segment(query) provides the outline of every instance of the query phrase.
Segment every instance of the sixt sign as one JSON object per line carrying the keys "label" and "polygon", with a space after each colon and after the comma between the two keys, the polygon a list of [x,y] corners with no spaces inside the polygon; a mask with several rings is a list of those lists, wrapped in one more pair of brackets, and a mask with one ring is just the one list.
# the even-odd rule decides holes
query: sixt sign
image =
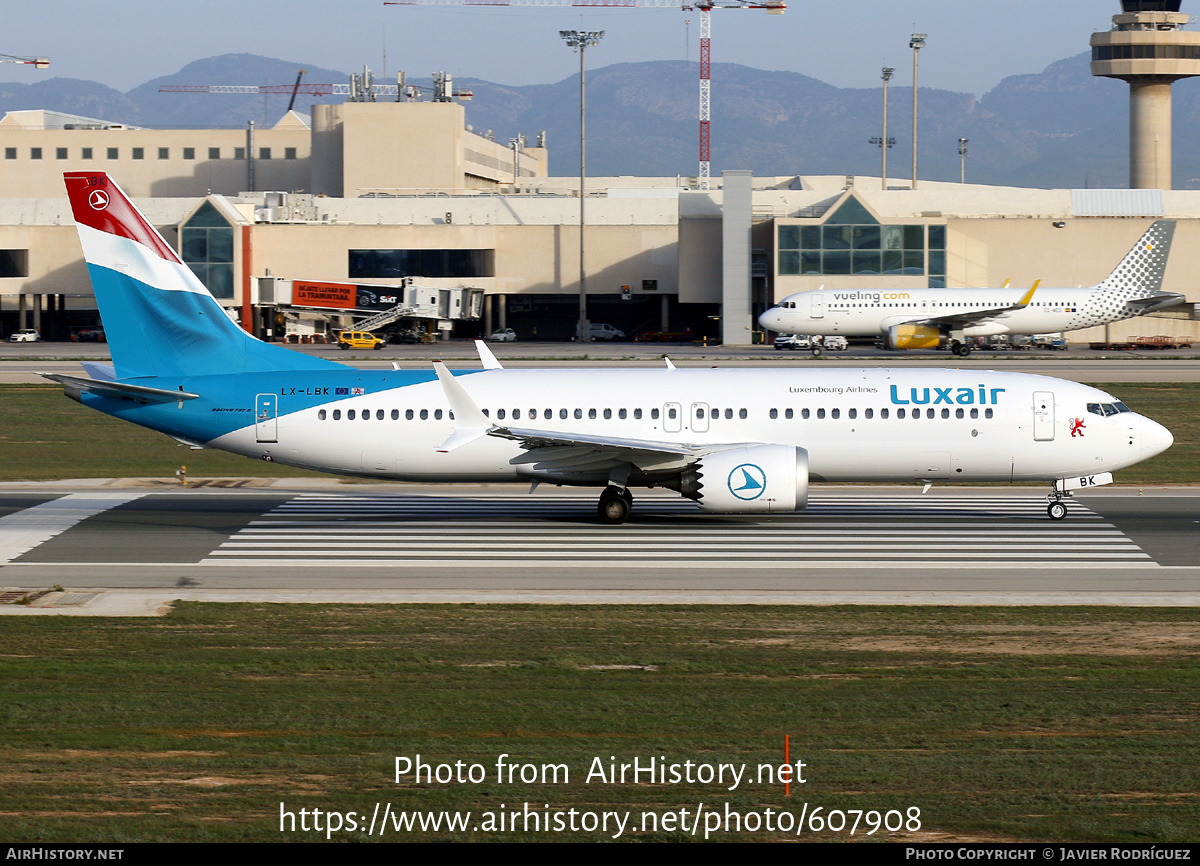
{"label": "sixt sign", "polygon": [[965,387],[954,388],[924,387],[920,388],[914,387],[906,389],[894,384],[890,388],[890,398],[892,403],[898,405],[914,404],[919,405],[931,404],[960,405],[996,405],[999,401],[999,395],[1007,389],[1001,388],[987,388],[982,384],[978,385],[977,389]]}

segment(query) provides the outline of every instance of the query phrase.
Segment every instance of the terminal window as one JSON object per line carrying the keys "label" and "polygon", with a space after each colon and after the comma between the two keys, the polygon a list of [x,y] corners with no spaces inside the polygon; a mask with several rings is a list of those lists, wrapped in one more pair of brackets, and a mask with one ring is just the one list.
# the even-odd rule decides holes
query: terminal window
{"label": "terminal window", "polygon": [[195,160],[195,148],[191,147],[184,147],[183,150],[183,160]]}
{"label": "terminal window", "polygon": [[5,147],[5,159],[14,160],[17,158],[17,148],[13,147]]}
{"label": "terminal window", "polygon": [[31,149],[30,158],[34,160],[42,160],[42,148],[36,147]]}
{"label": "terminal window", "polygon": [[60,160],[64,160],[68,158],[68,148],[60,147],[56,149],[56,158]]}
{"label": "terminal window", "polygon": [[0,249],[0,278],[28,277],[28,249]]}
{"label": "terminal window", "polygon": [[353,279],[364,278],[378,278],[389,279],[410,276],[462,278],[494,277],[495,249],[442,249],[378,250],[350,249],[348,253],[348,276]]}
{"label": "terminal window", "polygon": [[234,147],[234,160],[246,160],[246,149],[243,147]]}
{"label": "terminal window", "polygon": [[925,225],[882,225],[852,196],[821,225],[779,225],[777,229],[778,275],[893,275],[928,276],[930,286],[945,286],[945,226],[929,226],[927,234]]}
{"label": "terminal window", "polygon": [[82,147],[81,150],[81,159],[85,160],[89,160],[93,159],[93,148],[89,147]]}
{"label": "terminal window", "polygon": [[144,148],[138,147],[134,147],[131,151],[131,158],[135,160],[144,160]]}
{"label": "terminal window", "polygon": [[234,277],[234,228],[220,213],[212,203],[206,201],[180,228],[181,258],[217,299],[233,299]]}
{"label": "terminal window", "polygon": [[260,148],[259,157],[262,160],[271,160],[271,148],[267,147]]}
{"label": "terminal window", "polygon": [[118,159],[118,148],[112,147],[107,148],[107,159],[112,160]]}
{"label": "terminal window", "polygon": [[213,160],[220,160],[220,147],[209,147],[208,150],[208,159]]}
{"label": "terminal window", "polygon": [[164,147],[160,147],[158,150],[158,159],[163,160],[169,159],[169,148]]}
{"label": "terminal window", "polygon": [[295,160],[297,157],[297,148],[293,147],[286,147],[285,150],[285,160]]}

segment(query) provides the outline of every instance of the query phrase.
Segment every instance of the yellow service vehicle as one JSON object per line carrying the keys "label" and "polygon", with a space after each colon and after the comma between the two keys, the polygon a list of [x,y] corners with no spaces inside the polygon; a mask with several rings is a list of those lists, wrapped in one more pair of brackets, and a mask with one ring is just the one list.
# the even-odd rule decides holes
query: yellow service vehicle
{"label": "yellow service vehicle", "polygon": [[369,332],[361,331],[342,331],[338,338],[338,344],[341,349],[346,350],[353,348],[358,349],[372,349],[379,350],[385,344],[384,340]]}

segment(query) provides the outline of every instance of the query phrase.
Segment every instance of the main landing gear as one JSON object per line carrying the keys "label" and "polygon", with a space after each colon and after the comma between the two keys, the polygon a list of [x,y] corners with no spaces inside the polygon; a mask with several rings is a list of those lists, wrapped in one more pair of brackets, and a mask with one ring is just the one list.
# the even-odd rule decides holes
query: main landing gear
{"label": "main landing gear", "polygon": [[1069,492],[1059,491],[1056,486],[1052,492],[1046,497],[1049,503],[1047,507],[1047,514],[1051,520],[1058,521],[1065,519],[1068,513],[1066,504],[1063,500],[1071,497]]}
{"label": "main landing gear", "polygon": [[598,513],[602,522],[612,525],[624,524],[630,514],[633,498],[628,489],[609,486],[601,494],[598,506]]}
{"label": "main landing gear", "polygon": [[971,350],[970,346],[959,341],[956,340],[951,342],[951,350],[953,354],[964,358],[970,355]]}

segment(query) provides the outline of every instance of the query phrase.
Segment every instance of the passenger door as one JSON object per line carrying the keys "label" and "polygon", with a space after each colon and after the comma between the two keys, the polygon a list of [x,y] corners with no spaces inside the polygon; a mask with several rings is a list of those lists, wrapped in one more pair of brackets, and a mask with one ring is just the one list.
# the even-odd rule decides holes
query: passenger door
{"label": "passenger door", "polygon": [[1035,441],[1051,441],[1055,439],[1054,422],[1054,396],[1052,392],[1034,392],[1033,399],[1033,428]]}
{"label": "passenger door", "polygon": [[255,417],[256,425],[256,441],[260,443],[272,443],[277,442],[277,394],[258,394],[256,398]]}

